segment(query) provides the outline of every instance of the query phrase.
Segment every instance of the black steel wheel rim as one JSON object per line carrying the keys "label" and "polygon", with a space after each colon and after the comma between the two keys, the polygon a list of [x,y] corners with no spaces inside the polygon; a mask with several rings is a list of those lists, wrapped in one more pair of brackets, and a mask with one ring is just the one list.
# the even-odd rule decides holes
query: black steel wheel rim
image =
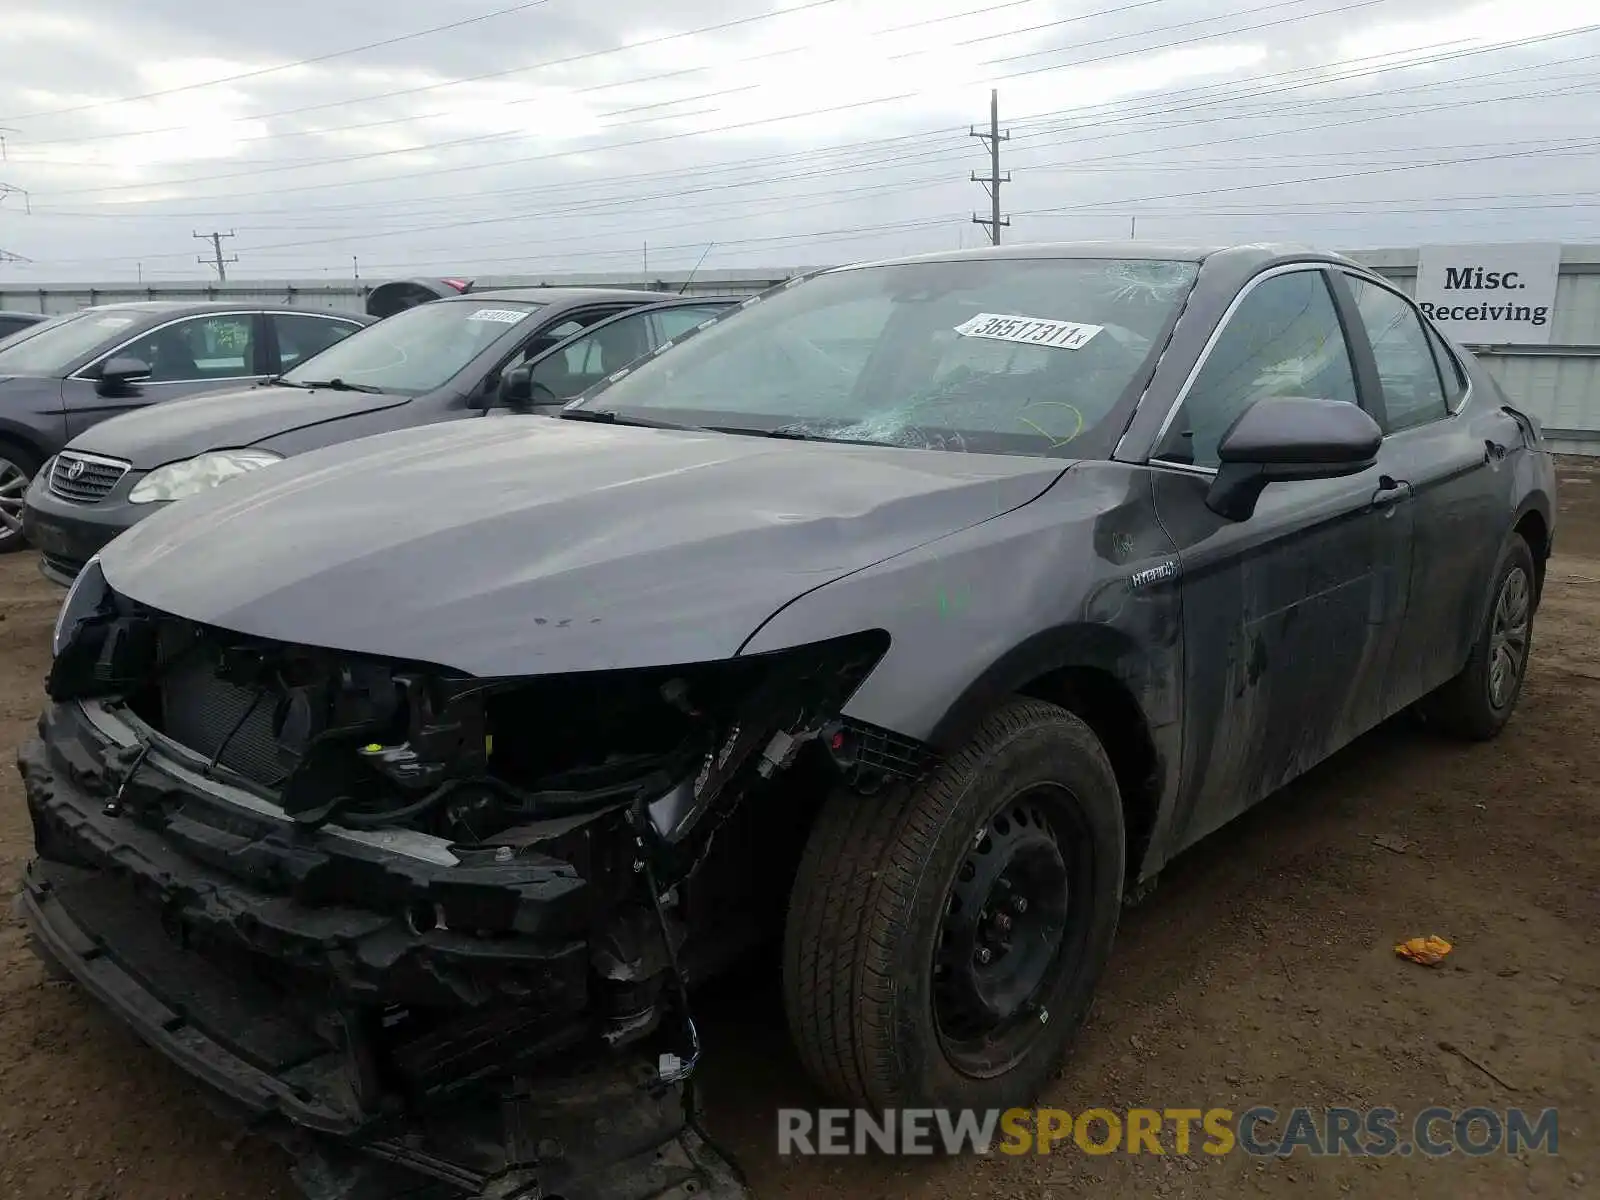
{"label": "black steel wheel rim", "polygon": [[1029,786],[999,805],[972,834],[963,858],[945,889],[933,956],[933,1016],[946,1060],[960,1073],[979,1080],[1005,1074],[1031,1053],[1052,1019],[1050,1003],[1079,964],[1091,917],[1092,865],[1075,798],[1066,787],[1054,783]]}

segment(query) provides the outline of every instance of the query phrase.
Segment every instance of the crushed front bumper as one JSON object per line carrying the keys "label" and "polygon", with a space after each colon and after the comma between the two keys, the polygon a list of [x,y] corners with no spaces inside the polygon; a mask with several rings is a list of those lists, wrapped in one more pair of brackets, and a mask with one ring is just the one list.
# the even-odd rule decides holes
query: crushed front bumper
{"label": "crushed front bumper", "polygon": [[[376,837],[346,831],[273,829],[274,815],[195,775],[190,766],[146,746],[133,772],[114,770],[128,728],[102,709],[73,703],[53,706],[19,756],[39,856],[28,866],[16,906],[42,955],[69,974],[143,1039],[209,1088],[222,1105],[293,1152],[302,1187],[317,1200],[369,1200],[400,1194],[445,1197],[563,1197],[567,1200],[736,1199],[745,1190],[691,1127],[682,1085],[662,1082],[653,1058],[639,1051],[596,1052],[585,1038],[587,949],[568,927],[580,914],[564,910],[579,882],[534,858],[515,878],[445,861],[435,846],[402,843],[403,853]],[[494,913],[503,932],[487,941],[442,925],[419,933],[409,911],[450,904],[452,912]],[[120,812],[118,798],[136,787],[179,796],[162,831]],[[385,1034],[393,1013],[437,1013],[402,1042]],[[348,902],[336,881],[353,872],[377,899],[369,909]],[[297,885],[330,902],[312,905],[295,898]],[[226,822],[203,805],[231,806]]]}

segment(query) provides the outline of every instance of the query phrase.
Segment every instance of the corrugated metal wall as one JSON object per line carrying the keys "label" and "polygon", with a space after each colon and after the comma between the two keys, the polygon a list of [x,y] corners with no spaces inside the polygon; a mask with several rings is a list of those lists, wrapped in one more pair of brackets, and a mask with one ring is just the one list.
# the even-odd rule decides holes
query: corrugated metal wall
{"label": "corrugated metal wall", "polygon": [[[1567,246],[1563,248],[1551,345],[1537,348],[1480,347],[1479,355],[1510,395],[1539,418],[1560,450],[1600,456],[1600,246]],[[306,280],[285,282],[169,283],[147,287],[126,284],[0,285],[0,307],[49,312],[70,311],[86,305],[149,299],[217,299],[238,302],[275,301],[329,309],[362,310],[370,285],[351,281]],[[700,294],[752,294],[808,268],[773,268],[670,274],[646,279],[635,273],[498,276],[474,281],[479,290],[500,286],[608,286]],[[1418,250],[1394,249],[1352,253],[1409,292],[1414,289]]]}

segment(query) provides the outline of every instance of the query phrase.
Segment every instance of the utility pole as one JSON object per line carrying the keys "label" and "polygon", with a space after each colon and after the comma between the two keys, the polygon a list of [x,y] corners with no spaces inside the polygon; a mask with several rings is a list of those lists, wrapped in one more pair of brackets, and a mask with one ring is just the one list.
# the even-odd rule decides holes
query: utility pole
{"label": "utility pole", "polygon": [[[0,181],[0,203],[4,202],[9,196],[20,195],[23,199],[25,212],[31,214],[31,198],[25,189],[8,184]],[[9,263],[30,263],[32,260],[18,254],[0,248],[0,264]],[[4,138],[0,138],[2,144]]]}
{"label": "utility pole", "polygon": [[213,265],[219,275],[219,282],[226,282],[226,263],[239,261],[237,255],[224,259],[221,247],[222,239],[236,236],[232,230],[226,233],[214,232],[207,234],[196,232],[192,235],[197,239],[212,242],[213,256],[209,259],[203,256],[196,259],[201,265]]}
{"label": "utility pole", "polygon": [[1000,245],[1002,227],[1009,226],[1009,218],[1001,215],[1001,185],[1010,181],[1009,171],[1002,177],[1000,169],[1000,142],[1010,140],[1009,130],[1002,135],[999,127],[998,90],[992,89],[989,128],[985,133],[972,127],[970,135],[985,142],[989,150],[991,163],[987,178],[973,171],[971,180],[984,186],[991,199],[991,213],[990,217],[972,216],[973,223],[988,227],[991,244]]}

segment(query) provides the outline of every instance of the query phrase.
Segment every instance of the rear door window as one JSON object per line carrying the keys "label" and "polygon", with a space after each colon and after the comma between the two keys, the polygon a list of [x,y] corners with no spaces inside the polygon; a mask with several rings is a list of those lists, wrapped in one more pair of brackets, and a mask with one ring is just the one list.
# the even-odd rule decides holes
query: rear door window
{"label": "rear door window", "polygon": [[279,370],[287,370],[348,336],[362,327],[353,322],[315,314],[281,313],[271,314],[277,341],[279,360]]}
{"label": "rear door window", "polygon": [[1373,351],[1382,386],[1386,416],[1386,432],[1396,432],[1444,418],[1448,412],[1444,391],[1432,348],[1419,312],[1399,293],[1347,273],[1346,278],[1354,296]]}
{"label": "rear door window", "polygon": [[655,346],[675,339],[724,310],[723,306],[686,306],[658,311],[651,315],[652,336]]}

